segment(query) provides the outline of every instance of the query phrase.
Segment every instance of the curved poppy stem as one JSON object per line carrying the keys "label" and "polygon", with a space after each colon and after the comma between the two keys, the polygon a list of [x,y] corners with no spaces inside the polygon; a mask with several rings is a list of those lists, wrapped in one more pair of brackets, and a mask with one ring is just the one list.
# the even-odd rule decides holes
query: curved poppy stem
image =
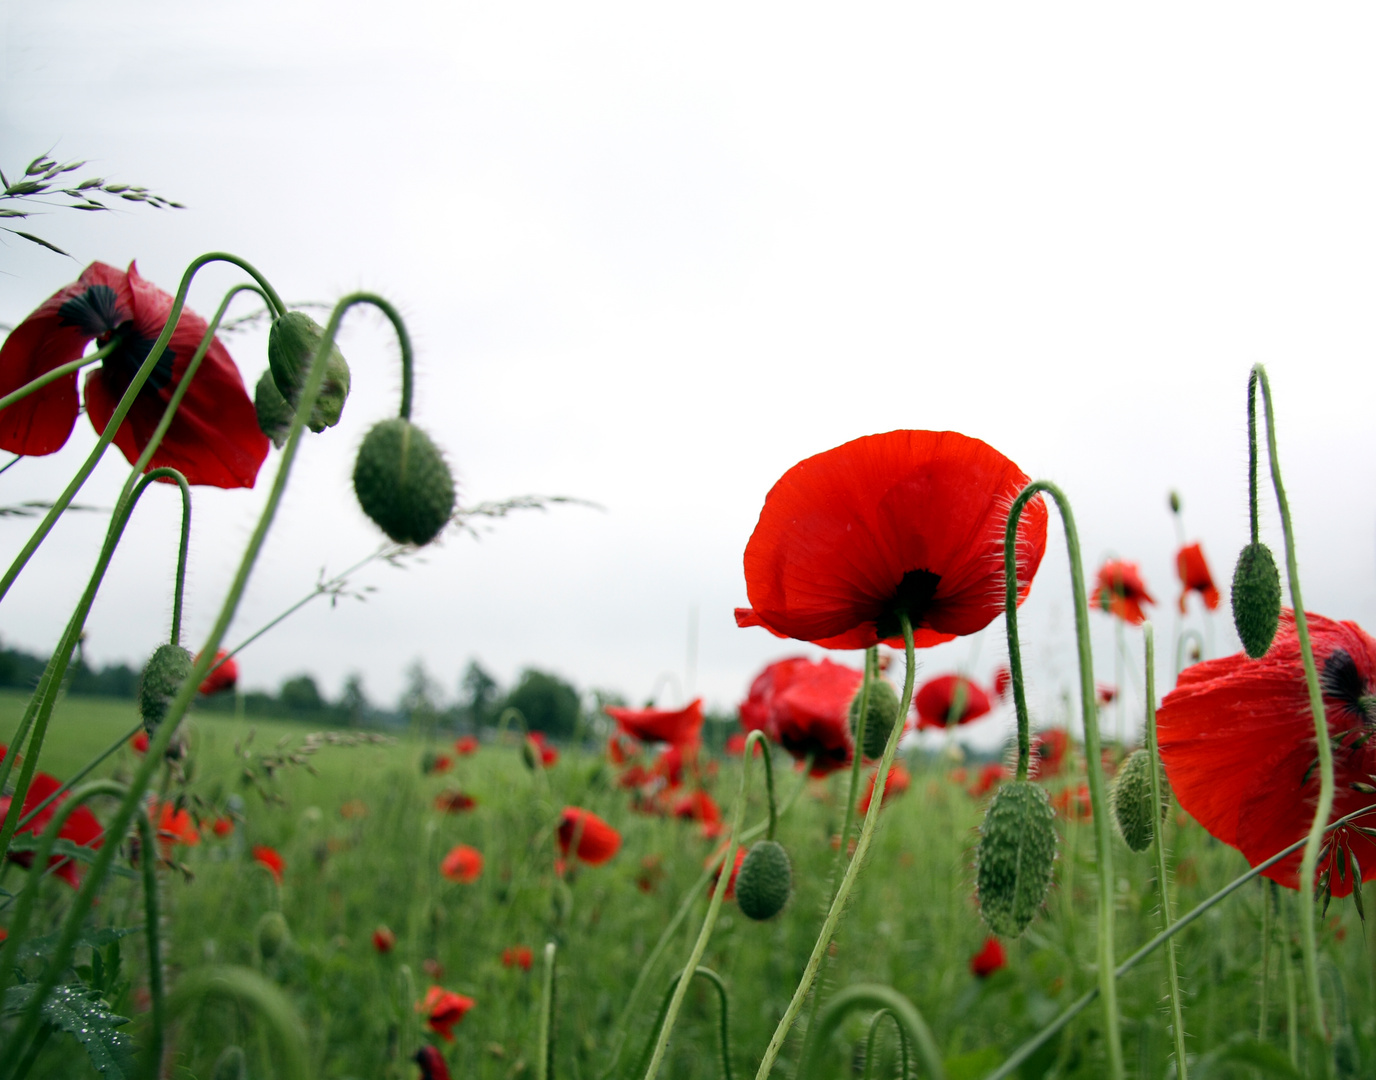
{"label": "curved poppy stem", "polygon": [[182,498],[182,517],[177,568],[175,581],[173,610],[170,643],[174,645],[180,645],[186,568],[188,555],[191,521],[191,495],[187,481],[181,473],[174,471],[172,478],[178,484]]}
{"label": "curved poppy stem", "polygon": [[555,991],[555,969],[556,943],[551,941],[546,943],[543,952],[543,971],[540,1009],[537,1035],[539,1042],[536,1058],[535,1080],[552,1080],[554,1072],[553,1065],[553,1015]]}
{"label": "curved poppy stem", "polygon": [[[1158,885],[1161,895],[1161,913],[1163,929],[1170,930],[1172,918],[1164,843],[1164,824],[1158,810],[1170,793],[1163,786],[1157,740],[1156,719],[1154,626],[1147,620],[1143,625],[1145,656],[1146,703],[1145,730],[1146,749],[1149,756],[1153,813],[1153,843]],[[1166,949],[1167,974],[1178,1080],[1187,1080],[1187,1058],[1185,1050],[1185,1035],[1177,963],[1177,943],[1171,938]]]}
{"label": "curved poppy stem", "polygon": [[[733,1080],[733,1072],[730,1061],[729,1020],[729,999],[725,985],[720,976],[712,969],[699,965],[694,970],[693,974],[710,982],[717,989],[720,1005],[720,1040],[723,1080]],[[655,1023],[651,1030],[650,1040],[661,1030],[673,995],[683,977],[684,972],[678,972],[673,977],[666,991]],[[634,1074],[639,1075],[647,1068],[654,1042],[648,1041]]]}
{"label": "curved poppy stem", "polygon": [[[1043,492],[1052,497],[1062,518],[1068,552],[1075,617],[1087,773],[1095,837],[1098,886],[1098,993],[1102,996],[1110,1074],[1116,1080],[1123,1080],[1124,1070],[1114,974],[1114,880],[1108,805],[1104,788],[1087,603],[1078,533],[1072,511],[1064,493],[1055,484],[1045,480],[1031,483],[1018,495],[1010,509],[1005,541],[1005,569],[1010,596],[1016,597],[1016,563],[1009,573],[1009,536],[1016,536],[1017,521],[1030,498]],[[1025,778],[1023,748],[1026,731],[1026,702],[1021,690],[1021,659],[1017,646],[1016,603],[1009,603],[1006,610],[1010,659],[1010,669],[1018,711],[1019,735],[1019,779]]]}
{"label": "curved poppy stem", "polygon": [[809,1035],[798,1073],[801,1079],[815,1074],[812,1061],[849,1012],[858,1007],[875,1007],[892,1015],[899,1029],[904,1061],[904,1076],[907,1076],[907,1044],[911,1043],[931,1080],[944,1080],[945,1074],[940,1049],[920,1012],[911,1000],[891,987],[878,984],[858,984],[846,988],[832,997],[818,1019],[816,1030]]}
{"label": "curved poppy stem", "polygon": [[1198,631],[1193,629],[1186,629],[1177,637],[1175,653],[1175,673],[1177,678],[1186,666],[1184,662],[1184,650],[1186,642],[1192,640],[1201,654],[1204,650],[1204,639]]}
{"label": "curved poppy stem", "polygon": [[[835,932],[877,826],[883,797],[871,799],[857,843],[856,850],[847,867],[795,992],[769,1043],[756,1075],[756,1080],[766,1080],[814,982]],[[905,610],[898,613],[904,639],[906,666],[903,690],[897,716],[875,775],[875,790],[882,792],[904,731],[904,720],[911,704],[916,666],[912,624]]]}
{"label": "curved poppy stem", "polygon": [[863,1080],[871,1080],[875,1046],[881,1023],[886,1018],[893,1019],[898,1039],[901,1055],[900,1080],[909,1080],[909,1052],[906,1034],[902,1023],[890,1007],[884,1007],[874,1014],[870,1023],[866,1041]]}
{"label": "curved poppy stem", "polygon": [[195,1004],[213,995],[227,997],[258,1013],[276,1037],[276,1053],[271,1057],[279,1075],[296,1080],[309,1080],[311,1074],[306,1038],[300,1021],[293,1007],[282,990],[254,971],[243,967],[222,966],[197,969],[181,975],[168,1003],[168,1020],[176,1020]]}
{"label": "curved poppy stem", "polygon": [[121,342],[117,335],[92,354],[83,356],[46,372],[8,394],[0,398],[0,410],[7,408],[47,385],[69,374],[73,374],[82,368],[102,360],[116,349]]}
{"label": "curved poppy stem", "polygon": [[[1253,367],[1249,382],[1249,417],[1254,428],[1255,392],[1259,382],[1264,401],[1270,471],[1283,527],[1288,581],[1316,738],[1320,780],[1319,797],[1307,837],[1300,868],[1301,916],[1301,941],[1308,993],[1318,1033],[1324,1040],[1328,1039],[1319,979],[1314,910],[1315,874],[1324,827],[1332,810],[1335,793],[1334,768],[1326,714],[1300,589],[1292,519],[1280,472],[1271,389],[1264,365],[1258,364]],[[1326,1066],[1331,1073],[1331,1059]]]}
{"label": "curved poppy stem", "polygon": [[398,414],[400,418],[409,420],[411,415],[413,394],[413,351],[411,341],[403,319],[395,308],[388,302],[380,298],[374,298],[373,302],[391,322],[397,334],[401,355],[402,377],[401,398]]}
{"label": "curved poppy stem", "polygon": [[[750,768],[755,746],[765,741],[765,734],[759,730],[748,733],[745,744],[739,792],[733,815],[731,839],[727,847],[702,927],[683,972],[691,973],[696,971],[716,923],[724,896],[731,882],[736,852],[742,841],[743,826],[749,791]],[[688,988],[688,980],[680,979],[675,989],[659,1031],[650,1062],[644,1075],[646,1080],[655,1080]]]}

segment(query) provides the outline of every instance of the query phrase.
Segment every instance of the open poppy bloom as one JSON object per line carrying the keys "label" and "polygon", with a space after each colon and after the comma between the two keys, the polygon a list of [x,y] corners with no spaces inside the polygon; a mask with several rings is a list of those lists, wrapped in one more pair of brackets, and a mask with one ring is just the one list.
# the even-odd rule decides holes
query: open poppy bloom
{"label": "open poppy bloom", "polygon": [[442,1054],[434,1045],[426,1045],[417,1050],[414,1059],[421,1071],[421,1080],[451,1080],[451,1075]]}
{"label": "open poppy bloom", "polygon": [[666,742],[683,748],[696,745],[704,719],[701,698],[696,698],[682,709],[670,710],[651,708],[638,709],[615,706],[604,706],[604,711],[616,721],[620,729],[629,735],[644,742]]}
{"label": "open poppy bloom", "polygon": [[919,729],[944,728],[968,723],[986,715],[991,711],[992,703],[988,693],[976,683],[958,674],[947,674],[927,680],[917,692],[914,699]]}
{"label": "open poppy bloom", "polygon": [[[885,805],[890,797],[902,794],[909,788],[911,780],[910,772],[900,762],[895,762],[887,775],[881,801],[881,808]],[[870,773],[868,788],[857,806],[858,814],[864,815],[868,813],[874,793],[877,773]]]}
{"label": "open poppy bloom", "polygon": [[533,962],[533,951],[528,947],[524,946],[506,947],[502,954],[502,965],[509,967],[518,966],[527,972],[531,969]]}
{"label": "open poppy bloom", "polygon": [[479,740],[474,735],[465,735],[457,739],[454,745],[456,753],[460,756],[468,756],[476,753],[480,746]]}
{"label": "open poppy bloom", "polygon": [[471,846],[460,844],[452,848],[442,860],[440,869],[442,876],[449,880],[465,884],[471,884],[480,878],[483,870],[484,862],[481,853]]}
{"label": "open poppy bloom", "polygon": [[435,808],[448,813],[461,813],[473,810],[477,804],[474,798],[457,789],[447,789],[436,796],[434,802]]}
{"label": "open poppy bloom", "polygon": [[1143,582],[1137,564],[1121,560],[1109,560],[1100,569],[1088,604],[1117,616],[1132,625],[1140,625],[1146,617],[1141,605],[1156,603]]}
{"label": "open poppy bloom", "polygon": [[285,867],[285,863],[278,851],[268,846],[260,845],[252,848],[252,856],[255,861],[269,871],[277,885],[282,885]]}
{"label": "open poppy bloom", "polygon": [[547,739],[543,732],[537,731],[532,731],[527,735],[523,748],[523,754],[527,757],[527,762],[532,768],[536,759],[545,768],[551,768],[558,760],[559,754],[557,749],[548,743]]}
{"label": "open poppy bloom", "polygon": [[[1271,649],[1257,661],[1242,653],[1194,665],[1181,673],[1175,690],[1166,696],[1158,713],[1158,743],[1171,788],[1183,809],[1219,840],[1239,850],[1253,866],[1307,835],[1320,788],[1313,725],[1293,613],[1285,610]],[[1327,835],[1316,872],[1333,897],[1351,894],[1355,881],[1376,878],[1376,842],[1362,830],[1376,825],[1376,645],[1376,641],[1353,622],[1339,622],[1309,613],[1308,626],[1322,689],[1333,756],[1335,792],[1331,820],[1371,806],[1374,818],[1345,825]],[[1300,850],[1263,872],[1287,888],[1299,888]]]}
{"label": "open poppy bloom", "polygon": [[233,690],[237,684],[239,673],[237,662],[231,658],[226,650],[218,650],[216,654],[215,666],[213,666],[201,684],[198,692],[205,697],[225,691]]}
{"label": "open poppy bloom", "polygon": [[[863,437],[802,461],[788,470],[770,491],[743,557],[749,607],[735,611],[738,626],[762,626],[779,636],[808,641],[830,648],[862,649],[884,642],[902,648],[900,611],[911,620],[917,647],[929,646],[981,630],[1005,609],[1003,545],[1008,506],[1029,480],[1015,464],[983,442],[955,432],[902,430]],[[1017,551],[1020,602],[1024,599],[1045,551],[1047,509],[1038,496],[1026,506],[1019,523]]]}
{"label": "open poppy bloom", "polygon": [[978,799],[992,791],[1005,779],[1009,777],[1009,771],[1000,763],[988,763],[981,768],[975,781],[967,791],[970,797]]}
{"label": "open poppy bloom", "polygon": [[1213,611],[1218,609],[1220,602],[1220,594],[1213,580],[1200,544],[1197,543],[1181,548],[1176,557],[1177,571],[1182,584],[1182,590],[1178,603],[1180,613],[1184,614],[1186,610],[1186,598],[1189,592],[1194,591],[1199,592],[1208,610]]}
{"label": "open poppy bloom", "polygon": [[423,1001],[417,1004],[416,1010],[424,1015],[428,1026],[447,1041],[453,1041],[452,1029],[476,1003],[474,999],[445,990],[439,986],[430,986]]}
{"label": "open poppy bloom", "polygon": [[[166,325],[174,298],[140,277],[133,262],[126,273],[98,261],[88,266],[76,283],[61,289],[21,322],[0,346],[0,395],[11,393],[44,373],[81,357],[88,343],[118,340],[118,345],[85,380],[84,407],[97,431],[103,433],[125,391]],[[269,447],[240,374],[224,345],[214,338],[148,468],[169,466],[180,470],[191,484],[227,487],[252,487]],[[132,464],[143,451],[207,329],[207,322],[184,307],[177,328],[113,440]],[[78,414],[77,377],[73,374],[57,379],[0,413],[0,447],[20,455],[47,455],[59,450],[71,435]]]}
{"label": "open poppy bloom", "polygon": [[986,941],[982,949],[971,958],[970,963],[971,972],[977,977],[982,979],[1007,966],[1006,952],[997,938],[991,936]]}
{"label": "open poppy bloom", "polygon": [[560,852],[566,857],[573,851],[579,859],[591,865],[599,865],[605,863],[615,855],[621,844],[621,836],[613,827],[593,813],[578,807],[567,806],[563,809],[560,823],[557,830],[557,839]]}
{"label": "open poppy bloom", "polygon": [[172,801],[164,802],[160,804],[155,800],[149,805],[149,815],[154,827],[161,855],[164,861],[171,861],[173,846],[177,844],[192,846],[199,844],[201,836],[191,815],[186,809],[178,809]]}
{"label": "open poppy bloom", "polygon": [[775,679],[766,731],[798,761],[813,757],[811,776],[822,776],[851,764],[853,746],[848,707],[863,681],[862,671],[824,660],[814,662],[805,660],[783,670]]}
{"label": "open poppy bloom", "polygon": [[1032,739],[1031,752],[1031,762],[1038,778],[1046,778],[1058,774],[1062,768],[1069,746],[1069,733],[1063,728],[1050,728],[1037,733]]}
{"label": "open poppy bloom", "polygon": [[[59,839],[67,840],[78,846],[97,849],[102,846],[103,830],[98,820],[88,807],[82,805],[72,812],[58,833]],[[46,773],[35,772],[25,797],[22,813],[26,815],[62,786],[58,779]],[[77,863],[69,857],[55,855],[50,857],[48,866],[54,868],[53,873],[74,889],[79,887],[81,873]],[[26,833],[36,838],[42,835],[59,806],[67,797],[65,792],[46,807],[28,824],[17,831],[16,835]],[[27,868],[32,866],[34,852],[10,850],[8,860]],[[0,821],[8,813],[12,800],[10,796],[0,796]],[[4,760],[8,748],[0,744],[0,761]]]}

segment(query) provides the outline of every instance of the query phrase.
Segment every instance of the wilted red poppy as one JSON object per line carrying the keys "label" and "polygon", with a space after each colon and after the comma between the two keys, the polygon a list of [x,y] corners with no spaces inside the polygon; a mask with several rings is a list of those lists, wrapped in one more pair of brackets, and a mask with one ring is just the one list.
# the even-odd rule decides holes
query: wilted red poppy
{"label": "wilted red poppy", "polygon": [[[738,626],[761,625],[779,636],[809,641],[831,648],[860,649],[883,642],[902,647],[899,611],[908,613],[919,648],[980,630],[1004,611],[1003,548],[1008,506],[1029,480],[1016,465],[982,441],[954,432],[901,430],[863,437],[805,460],[790,468],[770,491],[743,558],[750,607],[736,611]],[[1025,597],[1045,550],[1047,510],[1039,495],[1028,504],[1019,523],[1017,554],[1020,602]]]}
{"label": "wilted red poppy", "polygon": [[[98,820],[88,807],[82,805],[72,812],[58,833],[58,838],[69,841],[78,846],[97,849],[102,846],[103,830]],[[46,773],[35,772],[24,800],[22,814],[26,815],[62,786],[58,779]],[[77,863],[69,857],[55,855],[49,858],[49,867],[55,868],[53,872],[73,888],[79,887],[81,872]],[[59,806],[68,797],[65,792],[37,814],[32,821],[16,832],[28,833],[37,838],[44,832]],[[27,868],[33,865],[33,852],[10,851],[7,859]],[[10,796],[0,796],[0,821],[8,813],[12,800]],[[0,744],[0,761],[4,760],[8,748]]]}
{"label": "wilted red poppy", "polygon": [[[733,867],[729,878],[723,900],[729,901],[734,899],[738,873],[747,853],[746,846],[738,845],[734,859]],[[724,845],[706,860],[705,866],[711,868],[714,864],[722,862],[726,849]],[[721,875],[722,866],[718,864],[713,880],[715,889]]]}
{"label": "wilted red poppy", "polygon": [[533,962],[533,951],[528,947],[524,946],[506,947],[502,954],[502,965],[509,967],[518,966],[527,972],[531,969]]}
{"label": "wilted red poppy", "polygon": [[445,990],[439,986],[431,986],[422,1002],[418,1003],[416,1007],[417,1011],[425,1015],[427,1025],[434,1031],[447,1041],[453,1041],[452,1029],[476,1003],[473,999]]}
{"label": "wilted red poppy", "polygon": [[1186,610],[1186,597],[1191,590],[1200,593],[1208,610],[1213,611],[1219,607],[1220,593],[1214,583],[1200,544],[1196,543],[1181,548],[1176,557],[1177,571],[1182,584],[1182,590],[1178,603],[1180,612],[1184,614]]}
{"label": "wilted red poppy", "polygon": [[461,813],[469,811],[475,808],[477,804],[474,798],[457,789],[448,789],[441,792],[435,797],[434,804],[436,809],[450,813]]}
{"label": "wilted red poppy", "polygon": [[216,651],[216,662],[200,686],[199,693],[206,696],[234,689],[237,684],[239,673],[237,661],[230,657],[227,651],[222,649]]}
{"label": "wilted red poppy", "polygon": [[982,949],[971,958],[970,963],[971,973],[980,978],[986,978],[995,972],[1007,966],[1006,953],[1000,942],[995,938],[991,936],[986,941]]}
{"label": "wilted red poppy", "polygon": [[186,809],[179,809],[171,801],[159,804],[155,799],[149,805],[149,816],[154,826],[163,861],[170,861],[174,844],[194,846],[199,844],[201,836],[191,815]]}
{"label": "wilted red poppy", "polygon": [[1143,582],[1137,564],[1121,560],[1110,560],[1099,569],[1089,606],[1098,608],[1117,616],[1132,625],[1140,625],[1146,618],[1141,605],[1156,603]]}
{"label": "wilted red poppy", "polygon": [[926,681],[916,694],[914,701],[920,729],[941,728],[968,723],[990,713],[992,706],[988,693],[976,683],[960,675],[945,674]]}
{"label": "wilted red poppy", "polygon": [[482,854],[471,846],[460,844],[452,848],[442,860],[440,869],[442,876],[449,880],[466,884],[474,883],[482,874],[484,863]]}
{"label": "wilted red poppy", "polygon": [[232,819],[223,815],[214,819],[211,828],[214,835],[218,838],[222,838],[226,837],[232,833],[234,829],[234,823]]}
{"label": "wilted red poppy", "polygon": [[465,735],[457,739],[454,745],[456,753],[460,756],[468,756],[477,752],[480,747],[480,742],[474,735]]}
{"label": "wilted red poppy", "polygon": [[420,1080],[451,1080],[451,1076],[446,1063],[441,1053],[435,1046],[427,1045],[418,1049],[414,1057],[421,1071]]}
{"label": "wilted red poppy", "polygon": [[582,808],[567,806],[563,810],[557,833],[558,844],[562,854],[567,857],[572,849],[578,858],[591,865],[600,865],[614,856],[621,844],[621,836],[614,828],[596,815]]}
{"label": "wilted red poppy", "polygon": [[682,709],[670,710],[651,708],[638,709],[615,706],[604,706],[604,711],[616,721],[620,729],[629,735],[644,742],[665,742],[681,747],[696,745],[704,719],[701,698],[696,698]]}
{"label": "wilted red poppy", "polygon": [[987,794],[1000,784],[1000,782],[1009,776],[1008,770],[1000,763],[988,763],[981,768],[973,785],[967,790],[971,798],[980,798]]}
{"label": "wilted red poppy", "polygon": [[130,747],[136,753],[141,755],[146,754],[149,746],[149,737],[146,731],[140,730],[130,739]]}
{"label": "wilted red poppy", "polygon": [[[1187,667],[1157,713],[1159,747],[1172,790],[1183,809],[1218,839],[1238,849],[1253,866],[1307,835],[1320,788],[1313,725],[1293,614],[1283,610],[1276,638],[1265,656],[1255,661],[1241,653]],[[1330,820],[1376,804],[1376,740],[1370,739],[1376,722],[1376,642],[1357,625],[1308,614],[1308,626],[1323,693],[1333,758],[1336,792]],[[1328,835],[1317,870],[1335,897],[1348,896],[1358,873],[1362,881],[1376,877],[1376,842],[1361,830],[1373,823],[1361,819]],[[1302,851],[1297,851],[1263,873],[1287,888],[1297,888]]]}
{"label": "wilted red poppy", "polygon": [[252,855],[255,861],[266,868],[279,886],[283,883],[283,878],[285,867],[285,862],[279,853],[271,847],[259,845],[252,848]]}
{"label": "wilted red poppy", "polygon": [[559,754],[557,749],[548,743],[546,736],[541,731],[532,731],[526,737],[524,752],[531,760],[527,762],[533,766],[536,756],[544,768],[552,767],[558,760]]}
{"label": "wilted red poppy", "polygon": [[1069,745],[1069,734],[1064,728],[1050,728],[1037,733],[1032,740],[1031,759],[1037,778],[1047,778],[1058,774],[1062,767]]}
{"label": "wilted red poppy", "polygon": [[[133,262],[125,273],[98,261],[88,266],[76,283],[57,292],[20,323],[0,346],[0,395],[10,393],[43,374],[80,357],[92,340],[104,344],[116,336],[120,343],[85,380],[84,406],[97,432],[103,432],[118,403],[168,321],[174,298],[141,278]],[[223,344],[214,339],[148,468],[168,466],[181,470],[190,484],[252,488],[268,447],[241,376]],[[132,464],[144,449],[208,327],[205,321],[185,307],[172,337],[113,440]],[[47,455],[61,448],[69,438],[79,412],[76,373],[61,377],[0,413],[0,447],[20,455]]]}
{"label": "wilted red poppy", "polygon": [[372,944],[377,952],[383,954],[390,952],[396,945],[396,936],[387,926],[381,925],[372,933]]}
{"label": "wilted red poppy", "polygon": [[[910,786],[911,776],[908,770],[899,762],[894,762],[887,776],[880,807],[886,804],[889,798],[904,793]],[[877,773],[871,773],[867,789],[858,806],[858,812],[863,815],[868,813],[874,792]]]}

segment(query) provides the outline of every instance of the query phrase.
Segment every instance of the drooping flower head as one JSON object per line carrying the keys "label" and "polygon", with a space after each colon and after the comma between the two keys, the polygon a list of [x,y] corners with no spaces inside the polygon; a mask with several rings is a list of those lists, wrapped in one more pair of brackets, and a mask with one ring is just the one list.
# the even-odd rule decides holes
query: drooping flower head
{"label": "drooping flower head", "polygon": [[621,844],[621,836],[615,829],[595,814],[582,808],[569,806],[564,808],[557,831],[558,845],[563,856],[567,857],[572,849],[580,860],[592,865],[599,865],[606,862],[614,856]]}
{"label": "drooping flower head", "polygon": [[[70,814],[58,834],[58,838],[82,847],[97,849],[102,846],[103,830],[98,820],[86,805],[81,805]],[[27,815],[62,786],[57,778],[42,772],[35,772],[24,800],[22,814]],[[80,886],[81,872],[77,863],[69,857],[53,854],[48,864],[56,875],[74,889]],[[31,822],[17,831],[37,838],[45,831],[54,814],[68,796],[64,793],[39,812]],[[9,860],[27,868],[33,864],[33,851],[11,851],[7,854]],[[0,821],[8,813],[12,801],[10,796],[0,796]],[[0,744],[0,761],[4,760],[8,748]]]}
{"label": "drooping flower head", "polygon": [[[1158,743],[1170,786],[1182,807],[1216,838],[1238,849],[1253,866],[1307,835],[1320,789],[1313,723],[1293,614],[1284,610],[1276,638],[1264,656],[1254,661],[1242,653],[1187,667],[1158,712]],[[1336,790],[1330,821],[1366,807],[1373,807],[1372,819],[1360,819],[1328,835],[1317,870],[1334,897],[1349,895],[1359,868],[1361,881],[1376,877],[1376,843],[1360,829],[1376,826],[1376,641],[1354,623],[1306,615],[1320,678],[1333,755]],[[1301,850],[1265,871],[1264,875],[1291,889],[1298,888]]]}
{"label": "drooping flower head", "polygon": [[1157,603],[1146,588],[1136,564],[1122,560],[1109,560],[1099,569],[1089,602],[1091,607],[1096,607],[1117,616],[1132,625],[1140,625],[1146,617],[1141,605]]}
{"label": "drooping flower head", "polygon": [[216,651],[216,663],[199,687],[199,693],[204,696],[209,696],[217,693],[234,689],[237,684],[239,673],[237,662],[224,649]]}
{"label": "drooping flower head", "polygon": [[1194,543],[1180,549],[1176,557],[1177,570],[1182,586],[1182,591],[1177,604],[1182,615],[1186,610],[1186,598],[1190,591],[1198,592],[1203,599],[1206,607],[1210,612],[1218,609],[1220,602],[1220,594],[1213,580],[1200,543]]}
{"label": "drooping flower head", "polygon": [[[84,407],[97,431],[103,433],[125,391],[168,321],[174,298],[140,277],[133,262],[126,273],[98,261],[86,268],[77,282],[57,292],[21,322],[0,346],[0,394],[8,394],[43,374],[80,357],[90,342],[106,343],[117,337],[119,345],[85,379]],[[214,339],[149,467],[169,466],[180,470],[191,484],[224,487],[252,487],[269,447],[239,372],[222,343]],[[173,335],[113,440],[132,464],[146,446],[207,328],[206,321],[184,307]],[[67,443],[79,411],[76,373],[59,378],[0,413],[0,448],[22,455],[50,455]]]}
{"label": "drooping flower head", "polygon": [[1007,966],[1007,962],[1005,950],[997,938],[990,936],[986,941],[981,950],[970,958],[970,971],[977,977],[982,979]]}
{"label": "drooping flower head", "polygon": [[465,884],[470,884],[478,880],[482,875],[484,863],[482,854],[470,845],[459,844],[453,847],[442,859],[440,868],[442,876],[449,880]]}
{"label": "drooping flower head", "polygon": [[[809,641],[831,648],[860,649],[883,642],[902,647],[899,612],[906,613],[914,628],[916,645],[923,647],[979,631],[1004,609],[1003,543],[1008,507],[1029,479],[1016,465],[983,442],[954,432],[900,430],[858,439],[795,464],[770,490],[743,559],[750,608],[736,609],[738,626],[763,626],[779,636]],[[1028,504],[1019,523],[1017,551],[1020,602],[1025,597],[1045,550],[1047,510],[1039,495]]]}
{"label": "drooping flower head", "polygon": [[643,742],[665,742],[684,748],[696,745],[704,719],[701,698],[696,698],[682,709],[672,710],[652,708],[637,709],[617,706],[606,706],[604,711],[615,720],[622,731]]}
{"label": "drooping flower head", "polygon": [[452,1029],[476,1003],[474,999],[448,991],[437,985],[429,988],[423,1001],[417,1004],[416,1011],[424,1015],[427,1025],[446,1041],[453,1041]]}
{"label": "drooping flower head", "polygon": [[915,695],[915,706],[918,716],[918,727],[922,729],[941,728],[969,723],[988,714],[992,707],[990,696],[982,687],[963,676],[955,674],[945,674],[926,681]]}
{"label": "drooping flower head", "polygon": [[280,886],[283,882],[285,863],[281,855],[274,849],[268,846],[261,845],[253,847],[251,853],[254,860],[269,871],[276,883]]}

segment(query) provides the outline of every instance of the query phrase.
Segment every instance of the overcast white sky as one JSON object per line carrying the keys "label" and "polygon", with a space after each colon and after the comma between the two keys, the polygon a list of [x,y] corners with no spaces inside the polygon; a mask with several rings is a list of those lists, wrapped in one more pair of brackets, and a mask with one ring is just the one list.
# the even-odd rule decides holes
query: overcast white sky
{"label": "overcast white sky", "polygon": [[[606,506],[510,518],[480,543],[455,537],[407,572],[377,566],[359,577],[373,597],[304,611],[242,657],[250,686],[312,670],[331,694],[357,668],[375,699],[392,700],[417,656],[451,692],[470,657],[507,682],[526,664],[642,697],[666,669],[684,675],[689,608],[701,611],[697,689],[720,707],[735,703],[760,665],[791,650],[761,630],[737,630],[731,608],[745,600],[740,557],[768,488],[794,461],[862,434],[902,427],[952,428],[980,437],[1071,495],[1090,567],[1110,553],[1140,560],[1168,638],[1176,592],[1168,489],[1182,491],[1190,539],[1201,538],[1222,586],[1246,534],[1244,401],[1249,364],[1270,366],[1310,609],[1376,626],[1376,460],[1373,456],[1376,112],[1375,13],[1368,5],[953,5],[376,3],[51,0],[0,5],[0,162],[9,172],[45,150],[188,203],[180,213],[53,214],[32,224],[75,256],[75,263],[10,239],[0,250],[0,322],[15,322],[90,261],[128,262],[170,291],[197,253],[226,248],[254,261],[289,300],[330,299],[361,286],[385,293],[405,311],[419,350],[417,416],[452,458],[466,503],[530,492],[581,496]],[[236,640],[379,541],[349,490],[353,453],[367,427],[396,408],[396,352],[371,317],[354,317],[344,338],[355,387],[342,425],[308,444],[232,635]],[[175,538],[174,493],[155,491],[135,520],[89,623],[91,657],[140,663],[165,632]],[[94,562],[104,519],[71,515],[0,607],[3,640],[47,652]],[[254,492],[198,491],[187,615],[193,638],[208,630],[267,485]],[[1059,531],[1024,613],[1025,645],[1044,715],[1073,676],[1068,580]],[[50,497],[95,438],[84,418],[65,451],[6,472],[0,502]],[[968,662],[984,678],[1004,653],[999,622],[978,643],[958,642],[924,658],[927,675]],[[112,452],[80,499],[108,507],[127,466]],[[266,365],[262,336],[240,335],[229,342],[250,386]],[[192,306],[208,315],[236,274],[214,268],[193,287]],[[1096,616],[1099,677],[1114,677],[1108,617]],[[0,520],[0,556],[20,547],[32,523]],[[1219,650],[1235,642],[1225,610],[1212,627]]]}

